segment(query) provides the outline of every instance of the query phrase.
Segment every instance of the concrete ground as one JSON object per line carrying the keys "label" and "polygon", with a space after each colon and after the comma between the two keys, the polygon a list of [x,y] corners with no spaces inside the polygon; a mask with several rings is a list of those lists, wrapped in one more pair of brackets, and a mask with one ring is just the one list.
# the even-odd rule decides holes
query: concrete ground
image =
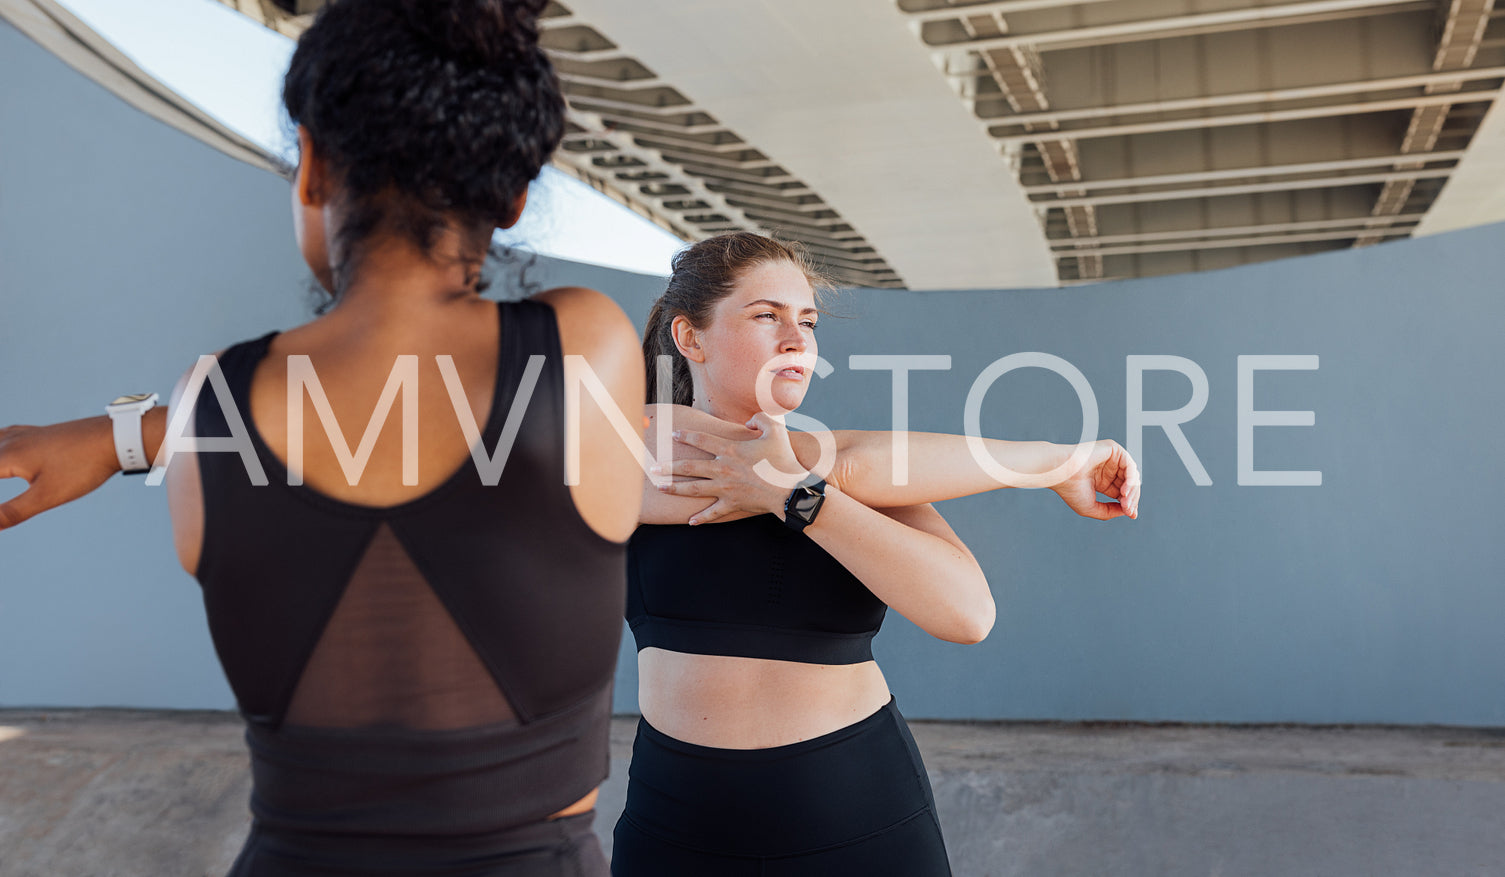
{"label": "concrete ground", "polygon": [[[1263,875],[1470,877],[1505,875],[1505,730],[1434,728],[1161,726],[1096,724],[913,722],[913,728],[930,770],[957,877],[1120,875],[1155,877],[1253,877]],[[227,870],[246,831],[249,782],[239,719],[230,713],[108,710],[0,710],[0,877],[217,877]],[[622,718],[613,723],[613,773],[602,793],[597,828],[609,850],[611,825],[621,807],[634,720]]]}

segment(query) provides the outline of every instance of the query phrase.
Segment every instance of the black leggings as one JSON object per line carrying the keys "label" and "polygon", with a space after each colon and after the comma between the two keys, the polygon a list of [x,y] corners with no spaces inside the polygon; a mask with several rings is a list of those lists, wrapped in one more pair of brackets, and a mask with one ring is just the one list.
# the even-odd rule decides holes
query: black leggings
{"label": "black leggings", "polygon": [[929,784],[918,750],[893,699],[885,707],[863,720],[823,736],[785,746],[747,750],[712,748],[675,740],[640,720],[630,765],[626,807],[615,828],[611,870],[614,877],[835,877],[900,874],[910,877],[947,877],[951,874]]}

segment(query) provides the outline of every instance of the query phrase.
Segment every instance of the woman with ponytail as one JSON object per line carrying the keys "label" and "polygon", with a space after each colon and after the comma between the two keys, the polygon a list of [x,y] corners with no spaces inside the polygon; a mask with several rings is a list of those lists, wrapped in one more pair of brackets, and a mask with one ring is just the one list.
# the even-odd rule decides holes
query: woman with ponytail
{"label": "woman with ponytail", "polygon": [[[1010,486],[1049,486],[1082,515],[1101,519],[1137,514],[1139,472],[1123,449],[1111,440],[1080,445],[986,440],[988,451],[1019,477],[1002,484],[975,462],[963,436],[910,433],[908,483],[892,484],[892,433],[839,431],[829,435],[834,457],[823,462],[818,436],[786,430],[782,419],[802,403],[814,364],[822,280],[796,247],[745,232],[700,241],[677,255],[668,289],[651,311],[643,345],[651,392],[668,383],[674,405],[649,405],[655,431],[672,418],[675,459],[659,465],[660,482],[646,486],[641,525],[628,543],[628,618],[638,647],[640,720],[630,768],[626,807],[615,829],[612,864],[615,877],[844,877],[869,874],[938,877],[951,873],[931,790],[920,755],[869,647],[889,607],[935,636],[956,643],[979,643],[994,624],[994,603],[982,569],[930,502]],[[1097,502],[1099,490],[1118,503]]]}
{"label": "woman with ponytail", "polygon": [[[581,414],[582,478],[564,487],[564,356],[583,355],[623,409],[637,406],[644,387],[636,334],[620,308],[598,292],[571,287],[501,304],[481,298],[481,268],[494,230],[517,221],[529,186],[562,138],[565,108],[549,61],[538,46],[537,18],[546,0],[333,0],[300,38],[282,92],[300,147],[292,189],[293,225],[302,256],[331,299],[313,322],[232,345],[218,355],[214,372],[186,372],[168,409],[195,435],[244,437],[245,453],[181,453],[167,470],[169,503],[179,559],[201,584],[214,645],[246,723],[251,757],[253,823],[232,877],[307,877],[332,874],[493,877],[604,877],[607,866],[591,826],[596,788],[607,774],[611,684],[621,627],[625,541],[637,519],[642,472],[601,411],[586,405]],[[0,477],[26,477],[31,489],[0,509],[0,528],[91,490],[119,468],[107,418],[49,427],[0,430]],[[160,409],[147,415],[139,448],[155,460],[166,425]],[[393,423],[387,416],[398,399],[426,415]],[[323,429],[300,430],[308,393]],[[346,437],[365,433],[352,467]]]}

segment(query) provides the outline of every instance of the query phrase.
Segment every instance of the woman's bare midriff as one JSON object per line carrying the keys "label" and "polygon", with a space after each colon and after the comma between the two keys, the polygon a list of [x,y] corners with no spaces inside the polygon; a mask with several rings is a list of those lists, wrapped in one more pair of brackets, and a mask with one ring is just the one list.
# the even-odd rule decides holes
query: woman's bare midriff
{"label": "woman's bare midriff", "polygon": [[595,807],[599,792],[599,787],[591,790],[588,794],[578,801],[547,817],[549,819],[554,819],[586,812]]}
{"label": "woman's bare midriff", "polygon": [[697,745],[733,749],[757,749],[784,745],[818,737],[854,723],[880,710],[891,698],[885,678],[875,662],[845,665],[819,665],[767,659],[689,654],[648,647],[638,653],[640,709],[646,722],[671,737]]}

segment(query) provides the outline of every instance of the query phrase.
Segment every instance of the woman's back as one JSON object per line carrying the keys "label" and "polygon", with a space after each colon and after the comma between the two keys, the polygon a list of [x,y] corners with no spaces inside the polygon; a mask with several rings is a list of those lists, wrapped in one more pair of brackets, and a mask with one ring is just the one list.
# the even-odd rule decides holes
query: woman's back
{"label": "woman's back", "polygon": [[[155,459],[166,466],[175,541],[183,566],[200,580],[216,649],[249,727],[255,820],[236,877],[346,873],[512,875],[605,874],[605,865],[589,825],[595,785],[605,776],[611,680],[623,603],[623,543],[637,520],[642,472],[623,410],[638,411],[644,384],[634,329],[618,307],[590,289],[560,289],[502,307],[480,298],[482,264],[495,229],[518,221],[528,188],[563,137],[565,106],[554,71],[538,41],[538,19],[548,0],[341,0],[325,4],[299,39],[283,82],[283,105],[299,139],[292,197],[293,234],[306,264],[331,297],[328,312],[304,327],[235,344],[210,368],[186,373],[152,442],[119,410],[126,460]],[[187,434],[234,437],[230,454],[180,444]],[[577,415],[566,406],[582,366],[594,372],[589,395]],[[578,480],[565,484],[568,452],[578,452]]]}
{"label": "woman's back", "polygon": [[[614,343],[635,354],[630,326],[599,294],[570,289],[551,294],[552,302],[474,303],[432,323],[451,331],[424,335],[420,318],[372,336],[358,347],[339,343],[345,332],[381,321],[337,323],[331,315],[297,330],[243,342],[223,352],[218,361],[267,483],[258,487],[239,454],[203,454],[170,468],[175,528],[201,532],[194,568],[202,584],[215,645],[247,721],[256,785],[253,804],[259,834],[282,842],[319,833],[428,840],[442,836],[495,834],[540,820],[585,797],[605,776],[611,678],[620,630],[627,506],[640,474],[625,446],[588,413],[582,426],[582,449],[607,467],[572,490],[562,482],[565,455],[564,354],[570,351],[601,362]],[[371,414],[400,348],[418,359],[414,380],[399,393],[384,424]],[[288,484],[287,398],[293,392],[304,412],[302,485]],[[195,426],[200,437],[233,434],[237,427],[207,385],[197,399]],[[380,433],[358,478],[340,460],[336,441],[354,450],[370,419]],[[319,391],[286,381],[302,355],[312,364]],[[474,412],[481,463],[474,461],[460,421]],[[323,856],[347,864],[366,850],[319,844]],[[326,399],[339,435],[332,442],[310,397]],[[403,458],[417,444],[417,484],[402,484]],[[404,437],[401,410],[406,401],[419,406],[415,432]],[[187,507],[185,480],[198,481],[200,508]],[[448,357],[454,367],[447,380],[434,357]],[[451,388],[474,407],[457,412]],[[581,515],[593,502],[599,507],[592,522]],[[641,383],[607,374],[607,384]]]}

